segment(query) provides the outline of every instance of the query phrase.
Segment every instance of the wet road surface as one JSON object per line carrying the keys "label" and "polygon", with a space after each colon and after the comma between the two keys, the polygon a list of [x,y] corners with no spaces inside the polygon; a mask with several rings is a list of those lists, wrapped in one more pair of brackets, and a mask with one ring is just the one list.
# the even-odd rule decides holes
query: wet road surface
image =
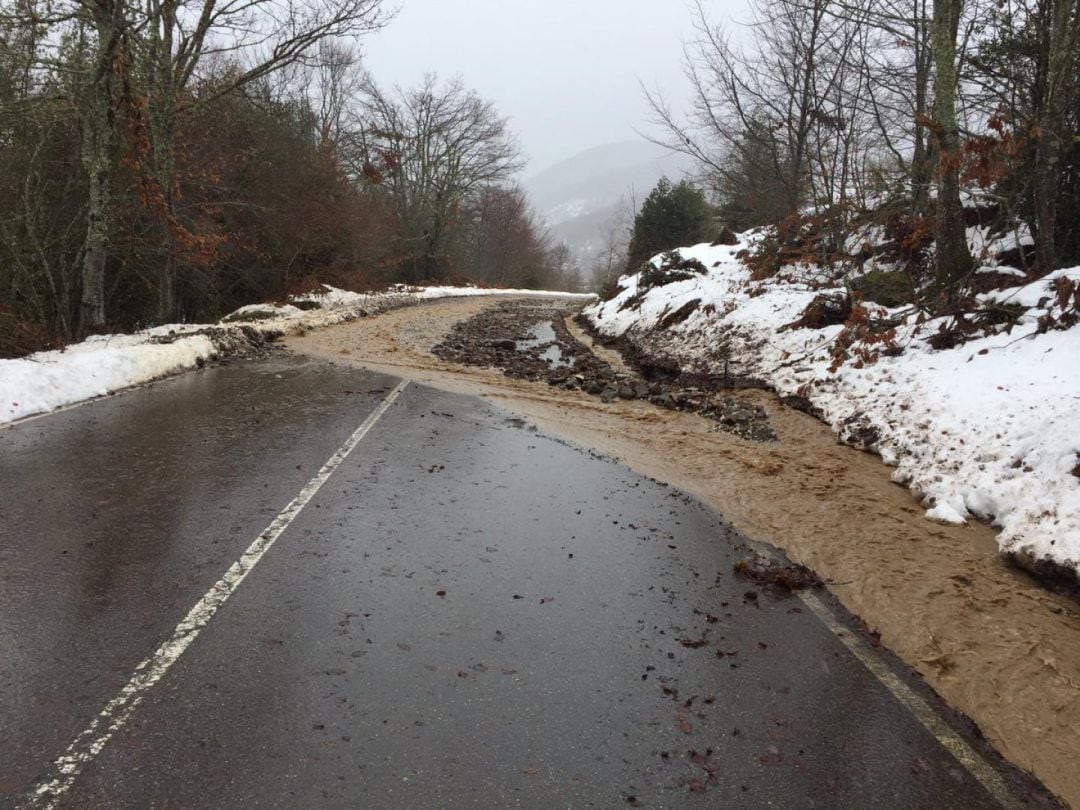
{"label": "wet road surface", "polygon": [[[732,574],[732,565],[750,551],[721,519],[685,496],[602,458],[539,434],[482,401],[411,385],[400,395],[106,745],[85,763],[58,805],[66,807],[768,807],[998,807],[997,802],[798,598],[771,596]],[[0,807],[19,807],[54,771],[53,763],[259,534],[375,409],[399,381],[323,363],[286,357],[209,369],[0,431],[0,693]],[[1026,801],[1031,787],[1004,766],[1001,777]],[[995,763],[994,754],[968,735],[968,745]]]}

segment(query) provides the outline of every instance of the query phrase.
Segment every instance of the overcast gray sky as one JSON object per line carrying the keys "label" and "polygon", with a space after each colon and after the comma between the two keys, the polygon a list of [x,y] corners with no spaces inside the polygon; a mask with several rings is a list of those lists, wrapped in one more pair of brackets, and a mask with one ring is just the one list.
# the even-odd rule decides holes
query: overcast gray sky
{"label": "overcast gray sky", "polygon": [[[442,77],[461,75],[466,83],[508,115],[530,161],[526,177],[590,147],[635,138],[633,129],[646,127],[647,111],[637,80],[662,87],[674,101],[686,99],[686,84],[681,71],[682,40],[691,34],[691,15],[686,0],[400,0],[401,13],[386,29],[364,40],[365,63],[382,86],[414,84],[427,71],[435,71]],[[710,5],[717,20],[739,14],[745,0],[714,0]]]}

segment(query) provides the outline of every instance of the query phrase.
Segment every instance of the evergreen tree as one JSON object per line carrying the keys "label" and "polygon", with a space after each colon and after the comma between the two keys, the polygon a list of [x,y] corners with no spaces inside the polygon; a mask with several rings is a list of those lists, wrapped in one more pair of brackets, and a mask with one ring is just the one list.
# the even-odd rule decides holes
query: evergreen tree
{"label": "evergreen tree", "polygon": [[708,239],[715,214],[701,191],[684,180],[674,185],[669,180],[662,178],[648,196],[635,218],[628,255],[627,270],[632,272],[641,263],[658,253],[678,247],[697,243]]}

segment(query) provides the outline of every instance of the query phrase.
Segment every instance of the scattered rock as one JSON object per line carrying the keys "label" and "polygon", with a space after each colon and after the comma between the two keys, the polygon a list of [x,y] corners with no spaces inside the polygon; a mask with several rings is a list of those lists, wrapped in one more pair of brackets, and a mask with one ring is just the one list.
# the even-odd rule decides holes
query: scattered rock
{"label": "scattered rock", "polygon": [[838,432],[838,440],[843,443],[862,450],[871,450],[876,447],[880,439],[880,432],[878,428],[870,424],[861,415],[853,415],[842,423]]}
{"label": "scattered rock", "polygon": [[795,564],[786,564],[766,558],[758,554],[753,555],[734,564],[734,572],[752,581],[760,587],[769,588],[775,591],[792,592],[822,585],[821,581],[813,571],[803,566]]}
{"label": "scattered rock", "polygon": [[[687,377],[671,358],[635,356],[634,360],[643,376],[616,371],[571,335],[565,325],[566,309],[557,303],[505,302],[455,326],[443,342],[433,348],[433,353],[442,359],[467,365],[499,368],[510,378],[544,381],[567,390],[581,390],[610,404],[617,399],[647,401],[661,407],[695,412],[715,420],[719,429],[753,441],[772,441],[777,438],[764,409],[715,394],[716,389],[732,387],[731,378],[693,378],[695,385],[679,385]],[[537,333],[552,336],[551,340],[536,339]]]}
{"label": "scattered rock", "polygon": [[811,402],[809,398],[801,395],[788,395],[780,397],[781,404],[807,414],[816,418],[821,419],[823,415],[821,410]]}
{"label": "scattered rock", "polygon": [[713,244],[713,246],[730,245],[735,245],[739,243],[738,237],[730,227],[724,227]]}

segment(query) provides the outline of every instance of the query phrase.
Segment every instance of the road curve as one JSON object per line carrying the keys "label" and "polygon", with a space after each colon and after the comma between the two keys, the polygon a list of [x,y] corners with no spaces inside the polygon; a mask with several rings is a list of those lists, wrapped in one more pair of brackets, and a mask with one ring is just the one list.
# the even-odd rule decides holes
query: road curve
{"label": "road curve", "polygon": [[[0,806],[32,806],[35,793],[69,771],[64,788],[37,801],[64,807],[770,807],[996,807],[1051,800],[1000,760],[903,670],[874,653],[932,709],[992,777],[971,772],[844,644],[858,635],[825,592],[819,595],[835,625],[832,629],[796,597],[771,594],[734,575],[732,564],[752,551],[720,518],[692,499],[585,450],[552,439],[483,401],[411,384],[389,402],[399,380],[319,361],[284,356],[204,370],[0,432],[0,649],[0,711],[5,753],[0,768]],[[138,677],[137,668],[178,634],[191,610],[209,596],[217,605],[200,630],[148,687],[136,693],[67,771],[56,763]],[[280,529],[225,600],[214,596],[232,568],[274,524]]]}

